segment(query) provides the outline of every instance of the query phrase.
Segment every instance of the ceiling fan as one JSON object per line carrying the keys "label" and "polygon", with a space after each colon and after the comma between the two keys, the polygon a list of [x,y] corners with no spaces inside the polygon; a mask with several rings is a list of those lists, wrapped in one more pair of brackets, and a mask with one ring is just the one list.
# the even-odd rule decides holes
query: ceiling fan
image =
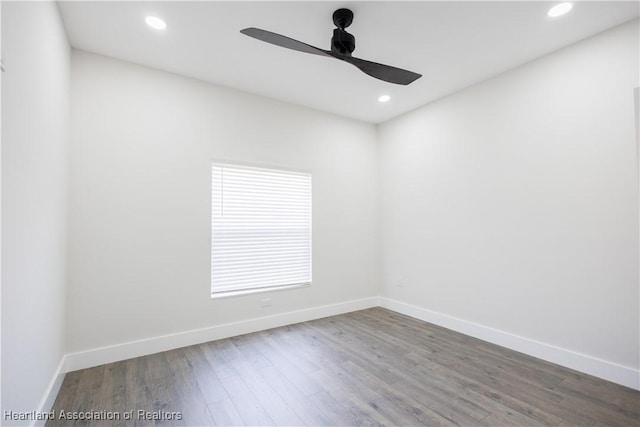
{"label": "ceiling fan", "polygon": [[333,14],[333,21],[337,28],[333,30],[333,36],[331,40],[331,50],[324,50],[276,33],[252,27],[239,31],[246,35],[271,44],[302,52],[335,58],[349,63],[355,66],[365,73],[377,79],[396,84],[407,85],[418,79],[421,75],[410,71],[353,57],[351,55],[355,48],[355,37],[344,30],[353,22],[353,14],[351,10],[342,8],[337,10]]}

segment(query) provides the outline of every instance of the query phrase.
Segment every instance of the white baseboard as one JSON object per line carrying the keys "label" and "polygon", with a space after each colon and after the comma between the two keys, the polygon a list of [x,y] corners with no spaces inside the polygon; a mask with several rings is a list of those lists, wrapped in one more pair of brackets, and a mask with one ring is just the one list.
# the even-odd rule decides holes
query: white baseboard
{"label": "white baseboard", "polygon": [[114,362],[156,353],[173,349],[268,329],[369,308],[379,306],[378,296],[361,299],[268,316],[173,334],[161,336],[73,353],[67,354],[65,358],[64,372],[68,372]]}
{"label": "white baseboard", "polygon": [[41,405],[46,410],[51,407],[63,378],[62,373],[91,367],[187,346],[316,319],[379,306],[495,344],[635,389],[640,391],[640,371],[632,368],[499,330],[402,302],[382,297],[370,297],[361,299],[262,317],[179,333],[161,336],[73,353],[67,354],[50,385],[49,390]]}
{"label": "white baseboard", "polygon": [[[66,356],[63,356],[56,369],[52,377],[45,393],[39,405],[37,412],[40,413],[46,413],[50,412],[63,382],[65,373],[64,369]],[[34,420],[31,426],[45,426],[46,420]]]}
{"label": "white baseboard", "polygon": [[421,320],[495,344],[544,360],[601,378],[619,384],[635,389],[640,391],[640,371],[635,369],[555,346],[454,317],[391,299],[380,297],[380,306]]}

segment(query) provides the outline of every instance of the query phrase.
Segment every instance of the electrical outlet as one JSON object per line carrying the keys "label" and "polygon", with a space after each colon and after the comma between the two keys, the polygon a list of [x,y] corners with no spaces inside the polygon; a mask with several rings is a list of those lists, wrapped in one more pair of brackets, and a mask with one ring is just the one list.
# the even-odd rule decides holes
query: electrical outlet
{"label": "electrical outlet", "polygon": [[400,288],[404,287],[404,277],[401,275],[397,277],[396,282],[396,287]]}

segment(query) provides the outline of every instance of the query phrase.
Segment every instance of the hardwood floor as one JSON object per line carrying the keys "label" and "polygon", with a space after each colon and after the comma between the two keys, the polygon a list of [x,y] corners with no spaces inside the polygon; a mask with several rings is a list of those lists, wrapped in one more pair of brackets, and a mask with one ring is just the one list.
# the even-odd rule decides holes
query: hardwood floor
{"label": "hardwood floor", "polygon": [[70,416],[82,411],[101,416],[120,415],[120,420],[51,420],[46,425],[183,426],[243,425],[268,426],[398,425],[525,426],[638,426],[640,422],[640,392],[558,366],[380,308],[366,310],[179,349],[74,372],[67,374],[54,406],[57,416],[62,410]]}

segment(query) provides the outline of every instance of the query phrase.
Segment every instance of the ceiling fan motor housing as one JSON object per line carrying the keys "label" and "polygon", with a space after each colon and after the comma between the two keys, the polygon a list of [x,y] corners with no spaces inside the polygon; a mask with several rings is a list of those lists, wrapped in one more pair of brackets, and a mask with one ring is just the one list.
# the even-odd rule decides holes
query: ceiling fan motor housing
{"label": "ceiling fan motor housing", "polygon": [[355,49],[355,37],[344,30],[339,28],[333,29],[333,36],[331,42],[331,48],[333,52],[338,53],[342,55],[350,56]]}

